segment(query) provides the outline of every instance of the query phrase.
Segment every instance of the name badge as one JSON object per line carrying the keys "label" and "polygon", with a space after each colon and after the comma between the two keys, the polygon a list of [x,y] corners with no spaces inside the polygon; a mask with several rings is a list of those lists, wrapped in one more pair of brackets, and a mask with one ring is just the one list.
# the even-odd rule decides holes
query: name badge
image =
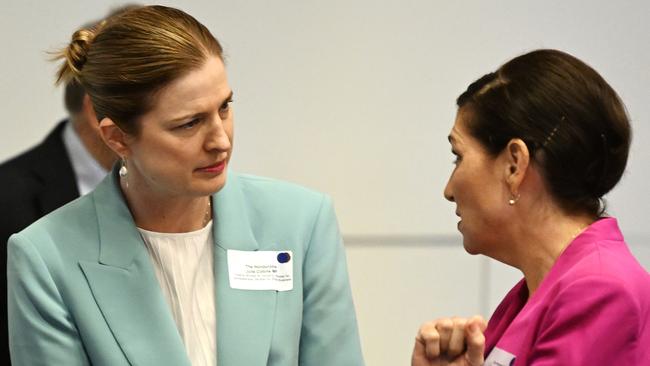
{"label": "name badge", "polygon": [[265,290],[288,291],[293,289],[293,256],[291,251],[249,251],[227,250],[227,256],[230,287],[234,289],[251,290]]}
{"label": "name badge", "polygon": [[495,346],[482,366],[509,366],[514,365],[514,363],[516,356],[506,351],[496,347]]}

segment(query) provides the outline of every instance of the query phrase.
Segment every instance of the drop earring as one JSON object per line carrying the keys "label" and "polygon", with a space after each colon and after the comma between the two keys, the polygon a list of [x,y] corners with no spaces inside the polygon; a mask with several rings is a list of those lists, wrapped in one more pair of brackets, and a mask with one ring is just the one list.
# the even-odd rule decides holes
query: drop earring
{"label": "drop earring", "polygon": [[125,178],[128,174],[128,170],[126,160],[127,159],[123,158],[121,160],[121,166],[119,170],[119,173],[120,177]]}
{"label": "drop earring", "polygon": [[520,196],[520,194],[515,194],[517,195],[513,195],[513,197],[508,200],[508,204],[511,206],[515,205],[515,203],[519,200]]}
{"label": "drop earring", "polygon": [[128,171],[126,158],[122,158],[121,161],[121,166],[119,170],[119,176],[125,180],[125,185],[127,189],[128,187]]}

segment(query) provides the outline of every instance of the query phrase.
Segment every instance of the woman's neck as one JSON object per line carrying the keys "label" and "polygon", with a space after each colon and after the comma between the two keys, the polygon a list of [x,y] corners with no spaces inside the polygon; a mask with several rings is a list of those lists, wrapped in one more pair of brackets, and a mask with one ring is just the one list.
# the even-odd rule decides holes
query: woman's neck
{"label": "woman's neck", "polygon": [[177,233],[195,231],[201,229],[208,223],[212,216],[210,196],[189,197],[185,196],[173,196],[158,194],[150,189],[143,189],[131,183],[127,187],[125,181],[121,180],[120,184],[128,205],[137,227],[149,231],[171,233]]}
{"label": "woman's neck", "polygon": [[588,215],[569,215],[556,212],[550,215],[538,214],[533,214],[528,218],[521,220],[520,228],[513,238],[513,242],[517,243],[513,265],[521,270],[525,277],[530,297],[534,294],[557,260],[574,239],[596,219]]}

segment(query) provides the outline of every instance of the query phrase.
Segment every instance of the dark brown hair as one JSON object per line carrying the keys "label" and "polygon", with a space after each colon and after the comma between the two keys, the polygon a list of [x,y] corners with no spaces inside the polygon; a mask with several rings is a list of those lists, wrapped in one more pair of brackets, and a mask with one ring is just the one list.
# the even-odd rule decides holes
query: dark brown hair
{"label": "dark brown hair", "polygon": [[540,166],[548,188],[561,206],[569,212],[585,212],[599,217],[604,214],[605,207],[602,197],[618,183],[625,169],[631,140],[631,128],[622,102],[617,94],[603,78],[589,66],[569,54],[555,50],[537,50],[515,58],[500,67],[496,72],[485,75],[470,85],[457,99],[458,108],[466,108],[471,112],[468,127],[471,134],[481,142],[490,155],[495,156],[503,150],[511,139],[520,138],[525,142],[535,163]]}
{"label": "dark brown hair", "polygon": [[99,120],[108,116],[125,132],[138,133],[137,119],[151,109],[154,102],[156,92],[172,81],[192,70],[199,69],[210,55],[222,58],[222,47],[206,27],[191,16],[180,10],[162,6],[135,7],[111,17],[94,27],[79,30],[73,34],[71,44],[59,53],[57,58],[65,60],[58,73],[58,82],[77,81],[90,97]]}

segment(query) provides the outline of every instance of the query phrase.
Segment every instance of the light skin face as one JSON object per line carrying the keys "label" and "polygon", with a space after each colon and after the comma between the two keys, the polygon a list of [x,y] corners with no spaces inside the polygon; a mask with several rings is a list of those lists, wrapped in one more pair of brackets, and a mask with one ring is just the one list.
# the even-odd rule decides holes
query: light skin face
{"label": "light skin face", "polygon": [[139,136],[128,138],[129,153],[127,157],[129,165],[129,180],[137,180],[144,186],[162,196],[205,196],[220,190],[226,183],[226,169],[220,175],[200,170],[221,163],[227,164],[231,155],[233,134],[232,111],[229,106],[232,96],[232,92],[228,84],[223,63],[217,58],[211,58],[204,66],[173,82],[159,94],[155,108],[141,118],[141,128]]}
{"label": "light skin face", "polygon": [[232,91],[228,83],[223,63],[217,56],[210,56],[202,66],[173,81],[157,93],[153,109],[139,119],[139,132],[135,135],[126,134],[108,118],[102,120],[100,127],[105,140],[117,154],[127,160],[128,177],[122,180],[122,186],[137,223],[139,207],[144,204],[149,207],[166,206],[167,213],[175,208],[188,210],[188,206],[201,206],[196,215],[199,221],[205,211],[206,197],[220,190],[226,183],[227,166],[232,153],[233,131],[233,115],[231,107]]}
{"label": "light skin face", "polygon": [[489,155],[485,149],[477,139],[470,135],[466,126],[467,119],[471,116],[470,112],[461,108],[458,113],[453,127],[449,136],[452,152],[455,156],[454,169],[444,190],[444,195],[446,199],[456,204],[456,213],[461,219],[458,224],[458,229],[462,233],[464,246],[469,253],[490,255],[500,238],[496,237],[494,228],[501,228],[508,224],[509,209],[508,200],[516,196],[508,182],[510,172],[507,150],[495,157]]}

